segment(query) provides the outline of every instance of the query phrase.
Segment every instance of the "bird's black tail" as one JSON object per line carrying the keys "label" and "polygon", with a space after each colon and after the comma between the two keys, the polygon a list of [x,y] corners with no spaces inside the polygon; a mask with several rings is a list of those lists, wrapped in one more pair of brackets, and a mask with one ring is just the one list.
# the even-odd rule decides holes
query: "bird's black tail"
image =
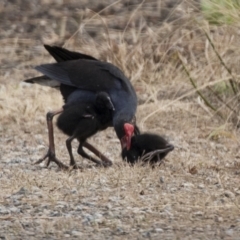
{"label": "bird's black tail", "polygon": [[55,46],[44,45],[45,48],[54,59],[58,62],[68,61],[73,60],[84,59],[93,60],[97,61],[97,59],[91,56],[81,53],[67,50],[67,49],[61,47]]}

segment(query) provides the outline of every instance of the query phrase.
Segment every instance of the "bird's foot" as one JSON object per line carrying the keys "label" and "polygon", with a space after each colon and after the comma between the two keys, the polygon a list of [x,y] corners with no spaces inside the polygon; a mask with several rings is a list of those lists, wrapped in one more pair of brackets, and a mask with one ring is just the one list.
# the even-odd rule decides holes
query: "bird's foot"
{"label": "bird's foot", "polygon": [[38,164],[42,163],[45,159],[47,159],[46,162],[45,166],[48,167],[50,163],[51,162],[55,162],[61,170],[67,170],[70,168],[64,164],[59,160],[56,157],[55,153],[49,149],[48,149],[47,153],[43,156],[45,157],[43,157],[34,163],[35,165]]}

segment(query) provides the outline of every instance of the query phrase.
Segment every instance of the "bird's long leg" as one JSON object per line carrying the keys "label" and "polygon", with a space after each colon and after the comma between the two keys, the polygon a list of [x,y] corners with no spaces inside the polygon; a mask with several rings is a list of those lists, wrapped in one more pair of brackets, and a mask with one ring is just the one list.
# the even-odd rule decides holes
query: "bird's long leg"
{"label": "bird's long leg", "polygon": [[[102,153],[89,143],[85,141],[83,144],[83,147],[87,148],[88,150],[92,152],[103,161],[103,165],[106,166],[110,166],[112,165],[112,161],[102,154]],[[83,149],[81,150],[86,154]]]}
{"label": "bird's long leg", "polygon": [[76,164],[75,160],[72,153],[72,148],[71,144],[73,140],[75,137],[74,135],[70,137],[66,140],[66,144],[70,159],[70,166],[75,166]]}
{"label": "bird's long leg", "polygon": [[70,137],[66,140],[66,144],[67,148],[70,158],[70,166],[72,166],[74,168],[80,168],[78,167],[77,166],[75,160],[72,153],[72,146],[71,144],[75,137],[75,135],[74,135]]}
{"label": "bird's long leg", "polygon": [[38,164],[42,162],[47,158],[48,158],[46,162],[46,167],[48,167],[51,161],[55,162],[59,167],[64,169],[69,168],[60,161],[56,158],[55,152],[54,135],[53,128],[53,124],[52,120],[54,116],[59,114],[64,110],[62,109],[54,111],[51,112],[48,112],[46,116],[47,122],[48,133],[49,141],[49,148],[46,154],[42,158],[35,162],[35,164]]}
{"label": "bird's long leg", "polygon": [[[81,141],[78,148],[78,154],[79,154],[83,157],[88,159],[98,164],[98,165],[102,165],[106,166],[103,164],[102,163],[102,162],[90,156],[83,150],[83,145],[85,148],[86,142],[82,143]],[[90,143],[89,145],[91,146]],[[89,150],[91,151],[90,148]],[[87,144],[88,146],[88,143]]]}

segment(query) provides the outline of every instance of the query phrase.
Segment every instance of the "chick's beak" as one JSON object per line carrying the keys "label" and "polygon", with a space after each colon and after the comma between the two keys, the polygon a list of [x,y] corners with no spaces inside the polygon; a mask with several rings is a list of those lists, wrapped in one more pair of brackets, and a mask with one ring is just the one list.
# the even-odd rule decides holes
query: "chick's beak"
{"label": "chick's beak", "polygon": [[121,140],[121,144],[122,150],[126,148],[128,151],[131,147],[131,137],[127,136],[124,136]]}
{"label": "chick's beak", "polygon": [[121,140],[121,144],[122,150],[126,148],[127,148],[127,143],[126,136],[124,136]]}
{"label": "chick's beak", "polygon": [[131,140],[132,134],[131,136],[127,135],[126,138],[126,147],[128,151],[131,147]]}

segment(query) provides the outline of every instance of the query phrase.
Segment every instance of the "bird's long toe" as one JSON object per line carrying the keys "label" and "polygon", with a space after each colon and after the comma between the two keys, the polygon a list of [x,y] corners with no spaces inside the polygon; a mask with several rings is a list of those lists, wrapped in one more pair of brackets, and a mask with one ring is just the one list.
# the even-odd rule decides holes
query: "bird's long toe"
{"label": "bird's long toe", "polygon": [[34,163],[34,165],[42,163],[45,159],[47,159],[45,165],[46,169],[50,164],[51,162],[55,162],[60,169],[63,170],[67,170],[70,168],[64,164],[59,160],[56,157],[55,153],[50,149],[49,148],[47,152],[44,156]]}

